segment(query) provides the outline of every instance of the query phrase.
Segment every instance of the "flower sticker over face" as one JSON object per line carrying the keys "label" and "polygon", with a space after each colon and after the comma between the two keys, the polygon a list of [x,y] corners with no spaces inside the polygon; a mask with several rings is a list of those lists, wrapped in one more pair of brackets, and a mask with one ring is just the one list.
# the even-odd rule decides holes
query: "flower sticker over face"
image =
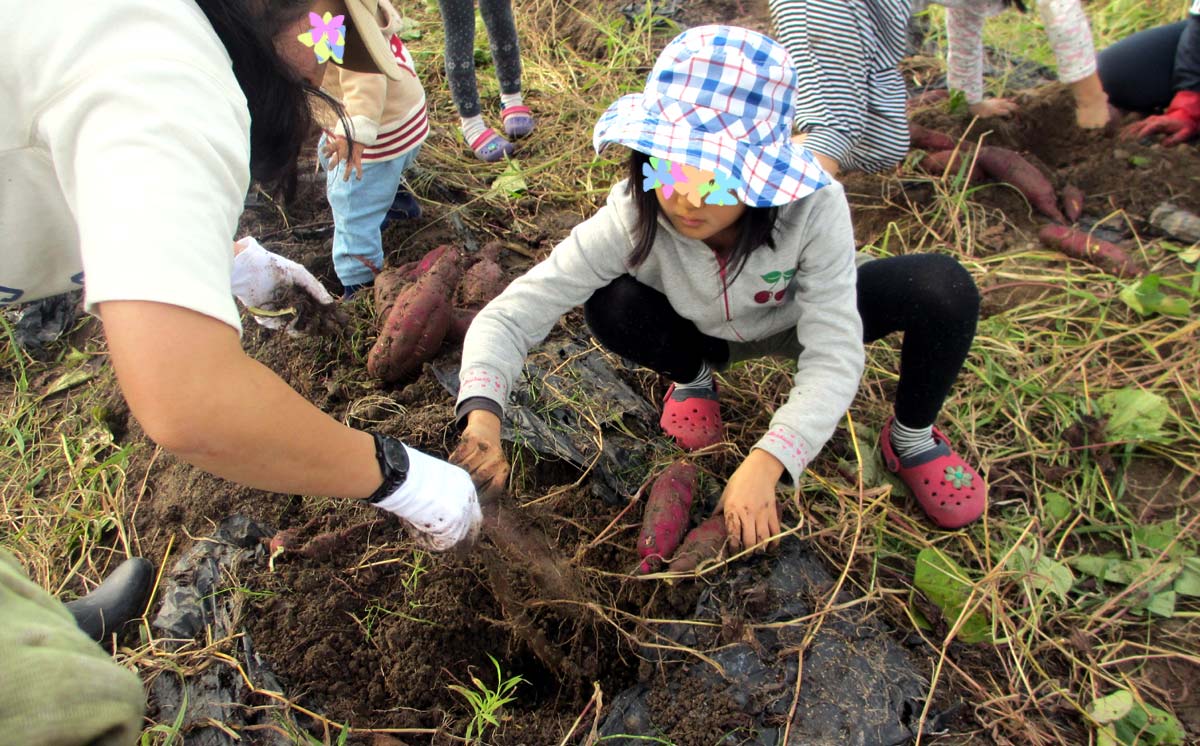
{"label": "flower sticker over face", "polygon": [[322,16],[310,11],[309,20],[312,29],[299,35],[297,38],[300,42],[314,51],[319,63],[324,63],[332,59],[336,64],[342,64],[344,51],[346,26],[344,15],[333,16],[329,11]]}
{"label": "flower sticker over face", "polygon": [[666,160],[650,156],[649,162],[643,165],[642,169],[644,178],[643,185],[643,191],[649,191],[661,187],[664,191],[664,195],[668,198],[672,195],[677,183],[685,177],[679,165]]}
{"label": "flower sticker over face", "polygon": [[742,186],[742,182],[728,174],[706,171],[684,164],[675,163],[662,159],[651,157],[648,164],[643,164],[643,191],[662,188],[664,197],[669,199],[677,191],[696,207],[706,204],[713,205],[736,205],[739,201],[734,191]]}

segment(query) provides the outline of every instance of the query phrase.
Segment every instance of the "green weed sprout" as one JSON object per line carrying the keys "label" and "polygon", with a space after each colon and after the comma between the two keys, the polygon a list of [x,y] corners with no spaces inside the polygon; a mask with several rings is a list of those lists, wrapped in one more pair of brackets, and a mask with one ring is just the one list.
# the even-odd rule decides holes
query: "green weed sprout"
{"label": "green weed sprout", "polygon": [[517,685],[525,681],[521,676],[513,676],[506,679],[497,660],[489,654],[497,674],[497,686],[492,690],[477,677],[471,676],[475,689],[455,684],[447,687],[467,700],[472,712],[472,717],[467,727],[464,737],[468,743],[480,743],[484,729],[489,725],[493,727],[499,727],[497,713],[502,707],[517,698],[512,695]]}

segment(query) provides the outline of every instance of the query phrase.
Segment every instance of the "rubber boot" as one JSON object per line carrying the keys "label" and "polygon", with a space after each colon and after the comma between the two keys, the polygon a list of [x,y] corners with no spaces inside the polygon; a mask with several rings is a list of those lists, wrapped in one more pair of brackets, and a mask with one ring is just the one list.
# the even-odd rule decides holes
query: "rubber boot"
{"label": "rubber boot", "polygon": [[98,642],[103,641],[122,628],[124,624],[142,614],[150,592],[154,574],[152,564],[144,558],[134,557],[126,560],[90,593],[65,605],[74,617],[79,628]]}

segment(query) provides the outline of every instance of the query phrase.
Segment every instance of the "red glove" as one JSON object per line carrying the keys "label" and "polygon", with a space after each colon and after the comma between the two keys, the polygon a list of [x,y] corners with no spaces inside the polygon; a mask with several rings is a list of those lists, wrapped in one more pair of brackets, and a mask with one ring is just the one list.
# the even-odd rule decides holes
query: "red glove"
{"label": "red glove", "polygon": [[1168,146],[1176,145],[1195,137],[1200,128],[1200,92],[1183,90],[1176,93],[1165,114],[1148,117],[1142,121],[1131,125],[1124,130],[1123,137],[1131,139],[1142,138],[1158,134],[1168,134],[1161,144]]}

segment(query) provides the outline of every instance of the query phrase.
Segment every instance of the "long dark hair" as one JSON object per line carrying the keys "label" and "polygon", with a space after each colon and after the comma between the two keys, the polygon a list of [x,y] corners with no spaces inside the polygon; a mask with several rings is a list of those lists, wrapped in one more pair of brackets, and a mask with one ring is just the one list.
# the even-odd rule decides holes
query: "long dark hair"
{"label": "long dark hair", "polygon": [[[634,230],[634,247],[627,260],[630,267],[637,267],[649,257],[658,229],[657,219],[661,211],[657,198],[653,190],[647,191],[642,188],[642,167],[649,162],[649,156],[637,150],[631,150],[629,161],[629,176],[628,187],[637,210],[637,220]],[[737,242],[725,260],[726,268],[733,268],[729,276],[729,282],[736,278],[750,253],[763,245],[775,250],[774,230],[778,212],[778,207],[762,208],[749,207],[739,220],[740,229]]]}
{"label": "long dark hair", "polygon": [[297,159],[316,125],[312,105],[329,105],[343,118],[344,113],[340,103],[303,79],[290,67],[276,50],[274,38],[283,28],[303,15],[311,4],[311,0],[196,0],[231,58],[233,72],[246,98],[251,117],[251,148],[250,168],[252,177],[268,188],[279,191],[288,200],[295,192]]}

